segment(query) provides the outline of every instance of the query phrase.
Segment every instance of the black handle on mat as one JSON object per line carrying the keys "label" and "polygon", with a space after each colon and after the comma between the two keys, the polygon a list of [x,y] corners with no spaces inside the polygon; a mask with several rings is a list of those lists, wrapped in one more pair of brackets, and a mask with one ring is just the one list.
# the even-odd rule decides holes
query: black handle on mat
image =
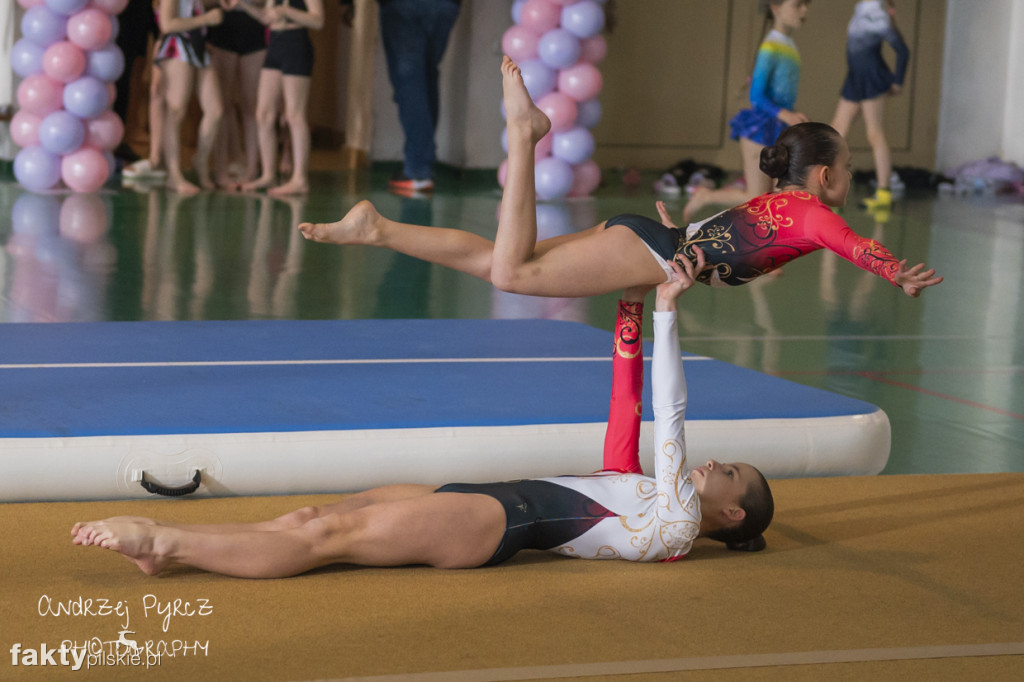
{"label": "black handle on mat", "polygon": [[201,472],[198,468],[195,472],[191,483],[178,487],[170,487],[162,486],[146,479],[146,474],[143,470],[140,485],[147,491],[158,495],[175,497],[187,495],[195,492],[200,486],[202,477]]}

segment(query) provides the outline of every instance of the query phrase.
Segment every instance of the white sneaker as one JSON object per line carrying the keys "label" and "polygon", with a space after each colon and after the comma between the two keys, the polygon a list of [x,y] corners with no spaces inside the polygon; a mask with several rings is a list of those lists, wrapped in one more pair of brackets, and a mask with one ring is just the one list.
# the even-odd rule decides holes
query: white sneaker
{"label": "white sneaker", "polygon": [[167,174],[165,170],[158,168],[154,168],[148,159],[141,159],[125,167],[122,171],[122,176],[126,178],[159,178],[166,177]]}
{"label": "white sneaker", "polygon": [[666,173],[653,183],[653,188],[656,193],[677,196],[681,195],[681,190],[674,176],[670,173]]}

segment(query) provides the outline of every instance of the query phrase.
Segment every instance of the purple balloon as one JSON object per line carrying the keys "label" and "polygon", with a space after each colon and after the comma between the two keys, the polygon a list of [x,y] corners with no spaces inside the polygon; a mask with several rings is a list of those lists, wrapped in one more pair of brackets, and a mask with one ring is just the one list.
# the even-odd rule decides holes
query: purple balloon
{"label": "purple balloon", "polygon": [[557,28],[548,31],[541,38],[538,44],[538,50],[539,58],[548,66],[555,69],[566,68],[576,63],[579,59],[581,51],[580,41],[575,35],[564,29]]}
{"label": "purple balloon", "polygon": [[25,38],[21,38],[14,45],[11,50],[11,65],[14,72],[23,78],[42,72],[42,57],[46,49]]}
{"label": "purple balloon", "polygon": [[515,24],[520,24],[521,17],[522,7],[525,4],[526,0],[515,0],[511,8],[511,13],[512,19]]}
{"label": "purple balloon", "polygon": [[125,64],[123,53],[116,44],[111,43],[96,50],[85,51],[87,61],[86,74],[106,82],[114,82],[120,77],[124,70]]}
{"label": "purple balloon", "polygon": [[594,138],[588,129],[581,127],[575,127],[567,131],[554,134],[552,152],[554,156],[573,165],[581,163],[592,156],[595,146]]}
{"label": "purple balloon", "polygon": [[602,118],[603,110],[602,106],[599,100],[595,99],[586,100],[577,104],[577,116],[576,125],[588,128],[592,128],[598,124]]}
{"label": "purple balloon", "polygon": [[64,109],[81,119],[93,118],[101,113],[109,104],[107,87],[103,82],[92,76],[83,76],[65,86],[63,94]]}
{"label": "purple balloon", "polygon": [[57,14],[44,5],[37,5],[27,10],[21,22],[22,35],[30,41],[44,48],[63,39],[66,35],[67,17]]}
{"label": "purple balloon", "polygon": [[592,0],[584,0],[563,7],[561,15],[561,27],[580,38],[589,38],[599,33],[604,27],[605,18],[604,11],[600,5]]}
{"label": "purple balloon", "polygon": [[535,101],[544,95],[554,90],[557,84],[557,72],[538,59],[522,61],[519,65],[524,83],[531,97]]}
{"label": "purple balloon", "polygon": [[61,160],[59,156],[47,152],[40,146],[34,146],[23,149],[16,155],[14,165],[14,174],[20,184],[31,191],[42,191],[52,188],[61,180]]}
{"label": "purple balloon", "polygon": [[85,140],[85,127],[79,119],[66,111],[60,110],[47,115],[42,121],[39,130],[40,144],[47,151],[53,154],[60,155],[68,154],[78,149]]}
{"label": "purple balloon", "polygon": [[571,165],[563,160],[553,157],[547,157],[536,163],[535,168],[535,187],[538,198],[545,201],[562,198],[568,193],[572,186],[573,180],[573,173]]}
{"label": "purple balloon", "polygon": [[69,16],[83,10],[90,0],[44,0],[45,5],[55,13],[60,15]]}
{"label": "purple balloon", "polygon": [[39,235],[56,234],[61,210],[61,203],[56,197],[39,195],[28,193],[22,193],[16,200],[12,209],[12,227],[15,232],[22,234],[35,234]]}

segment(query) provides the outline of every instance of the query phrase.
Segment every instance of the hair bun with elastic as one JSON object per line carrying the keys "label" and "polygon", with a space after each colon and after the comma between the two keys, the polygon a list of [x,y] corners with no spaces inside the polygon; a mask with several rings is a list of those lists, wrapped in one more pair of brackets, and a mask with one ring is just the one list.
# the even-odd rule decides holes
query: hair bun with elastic
{"label": "hair bun with elastic", "polygon": [[759,166],[762,172],[768,176],[776,179],[784,177],[789,172],[790,156],[788,148],[783,145],[776,144],[769,147],[765,147],[761,152]]}

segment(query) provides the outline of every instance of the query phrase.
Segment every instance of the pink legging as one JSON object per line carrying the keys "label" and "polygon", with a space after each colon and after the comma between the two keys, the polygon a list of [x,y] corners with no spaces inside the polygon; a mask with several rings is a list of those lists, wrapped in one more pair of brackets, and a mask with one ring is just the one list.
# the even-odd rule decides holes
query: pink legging
{"label": "pink legging", "polygon": [[643,302],[628,302],[619,300],[614,344],[612,389],[610,402],[608,423],[604,443],[603,470],[627,473],[642,473],[638,453],[642,409],[643,361],[642,326]]}

